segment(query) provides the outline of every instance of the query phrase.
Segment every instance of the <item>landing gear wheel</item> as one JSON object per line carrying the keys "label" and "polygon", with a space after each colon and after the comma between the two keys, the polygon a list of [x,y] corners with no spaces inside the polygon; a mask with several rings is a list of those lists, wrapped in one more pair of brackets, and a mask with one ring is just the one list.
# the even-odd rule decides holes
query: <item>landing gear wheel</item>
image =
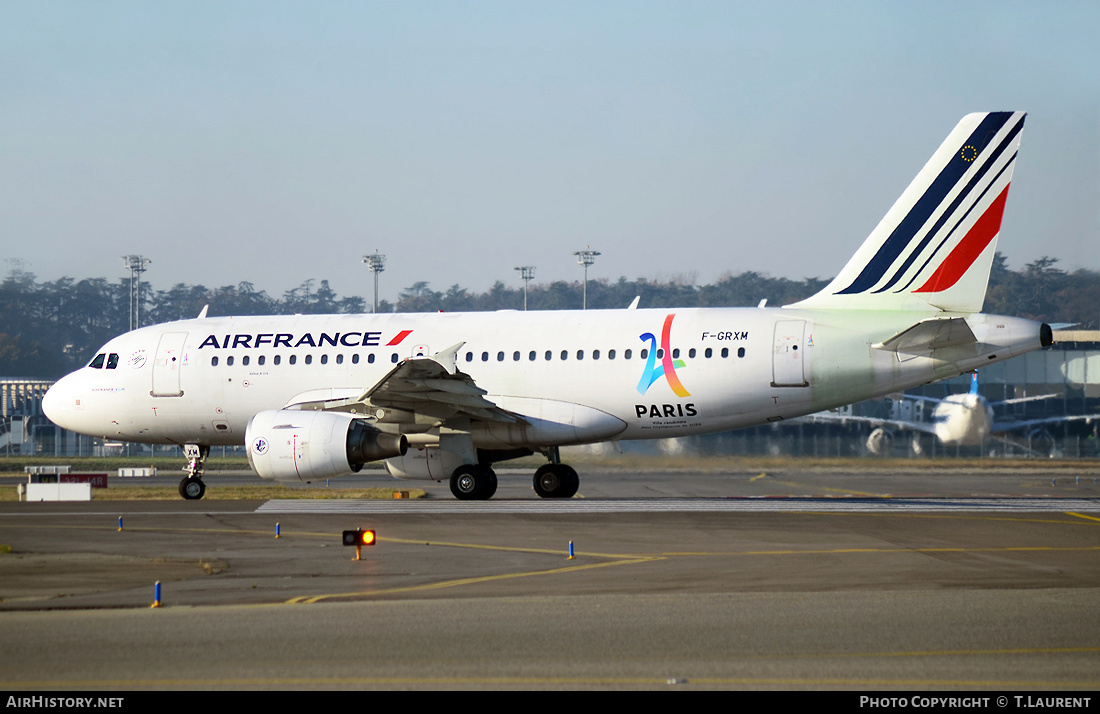
{"label": "landing gear wheel", "polygon": [[210,445],[190,444],[184,444],[185,455],[189,461],[188,466],[183,469],[187,475],[182,479],[179,485],[179,495],[186,500],[197,500],[202,498],[205,492],[205,485],[201,479],[204,472],[204,462],[210,451]]}
{"label": "landing gear wheel", "polygon": [[498,484],[497,477],[494,471],[489,467],[484,467],[487,474],[487,479],[480,497],[485,500],[490,499],[496,492]]}
{"label": "landing gear wheel", "polygon": [[538,469],[534,475],[533,484],[534,489],[541,498],[570,498],[574,496],[579,488],[579,477],[575,470],[566,464],[546,464]]}
{"label": "landing gear wheel", "polygon": [[186,477],[181,480],[179,487],[179,493],[184,499],[191,500],[197,500],[203,498],[205,491],[205,484],[200,478]]}
{"label": "landing gear wheel", "polygon": [[453,495],[460,500],[485,500],[490,498],[494,495],[497,488],[497,478],[495,473],[489,466],[466,464],[455,469],[450,478],[450,487]]}

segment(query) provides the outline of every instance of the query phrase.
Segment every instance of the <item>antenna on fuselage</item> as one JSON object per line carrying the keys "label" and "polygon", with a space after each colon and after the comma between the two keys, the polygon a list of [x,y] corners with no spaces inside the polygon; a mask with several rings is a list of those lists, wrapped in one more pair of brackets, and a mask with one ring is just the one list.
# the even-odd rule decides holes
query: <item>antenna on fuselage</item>
{"label": "antenna on fuselage", "polygon": [[202,309],[196,319],[202,319],[206,318],[209,306],[207,303]]}

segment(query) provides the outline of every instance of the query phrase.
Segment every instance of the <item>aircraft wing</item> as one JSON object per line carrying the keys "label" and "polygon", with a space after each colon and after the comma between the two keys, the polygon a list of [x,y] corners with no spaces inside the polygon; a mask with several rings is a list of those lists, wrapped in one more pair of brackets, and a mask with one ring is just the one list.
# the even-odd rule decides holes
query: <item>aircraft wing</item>
{"label": "aircraft wing", "polygon": [[913,401],[918,401],[936,404],[943,403],[945,400],[941,398],[932,397],[920,395],[902,394],[900,398]]}
{"label": "aircraft wing", "polygon": [[900,430],[907,430],[935,434],[935,424],[930,422],[922,422],[908,421],[859,416],[847,416],[829,412],[819,412],[803,418],[819,423],[854,423],[865,424],[875,427],[890,427]]}
{"label": "aircraft wing", "polygon": [[1085,415],[1067,415],[1028,420],[995,422],[992,428],[994,433],[1002,433],[1029,429],[1035,427],[1072,421],[1086,421],[1088,424],[1095,420],[1100,420],[1100,414],[1087,414]]}
{"label": "aircraft wing", "polygon": [[520,416],[499,407],[483,397],[487,392],[479,387],[470,376],[457,369],[456,354],[465,343],[460,343],[433,355],[405,359],[375,384],[364,390],[353,389],[312,390],[296,396],[284,408],[331,410],[378,415],[379,411],[396,413],[419,423],[440,421],[463,416],[478,420],[509,423],[523,420]]}
{"label": "aircraft wing", "polygon": [[1049,394],[1041,395],[1003,400],[989,403],[994,408],[1004,405],[1016,404],[1034,401],[1044,400],[1054,398],[1061,398],[1063,395]]}

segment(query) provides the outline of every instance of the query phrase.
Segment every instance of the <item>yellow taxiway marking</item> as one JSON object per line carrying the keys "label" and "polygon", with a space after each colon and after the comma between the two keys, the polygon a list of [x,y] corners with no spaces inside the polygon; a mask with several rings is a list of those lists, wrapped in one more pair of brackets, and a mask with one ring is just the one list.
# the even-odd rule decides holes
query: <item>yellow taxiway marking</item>
{"label": "yellow taxiway marking", "polygon": [[[850,489],[843,489],[824,487],[815,484],[814,489],[831,493],[840,493],[866,497],[881,498],[891,498],[892,496],[888,494],[873,493],[858,491]],[[785,481],[774,479],[775,484],[797,488],[810,488],[808,485],[795,482]],[[766,474],[763,474],[750,480],[755,481],[761,477],[766,476]]]}
{"label": "yellow taxiway marking", "polygon": [[473,584],[536,576],[553,575],[599,568],[626,565],[652,561],[662,559],[656,556],[644,556],[625,560],[577,565],[546,570],[527,571],[457,579],[402,587],[370,590],[346,593],[338,593],[314,596],[302,596],[288,600],[285,604],[311,604],[334,599],[359,597],[397,593],[436,590]]}
{"label": "yellow taxiway marking", "polygon": [[990,553],[1019,552],[1067,552],[1100,551],[1100,546],[1063,547],[1045,546],[1008,546],[1002,547],[975,548],[969,547],[855,548],[819,550],[789,550],[729,551],[669,552],[660,553],[663,557],[684,556],[706,556],[815,555],[878,554],[933,553]]}
{"label": "yellow taxiway marking", "polygon": [[[420,539],[392,538],[377,538],[381,542],[398,543],[412,545],[421,545],[439,547],[450,547],[467,549],[484,550],[541,554],[564,557],[567,553],[567,549],[554,549],[512,546],[506,546],[459,542],[431,541]],[[607,553],[587,551],[576,552],[577,556],[593,557],[622,560],[627,559],[646,558],[651,556],[632,553]]]}
{"label": "yellow taxiway marking", "polygon": [[[769,550],[632,553],[605,553],[585,551],[583,557],[603,559],[607,562],[579,564],[555,568],[456,579],[395,588],[296,597],[283,602],[287,604],[317,603],[328,600],[434,590],[502,580],[569,573],[598,568],[640,564],[680,556],[736,557],[743,556],[897,554],[1067,552],[1098,551],[1100,546],[1067,547],[1049,546],[1007,546],[982,548],[964,547],[855,548],[812,550],[780,549]],[[976,516],[957,514],[877,513],[790,512],[796,515],[854,516],[955,519],[1045,523],[1049,524],[1090,526],[1100,522],[1100,518],[1075,512],[1066,512],[1067,519]],[[565,557],[565,550],[400,538],[378,538],[379,543],[389,543],[515,552]],[[271,537],[272,530],[209,528],[162,528],[140,526],[127,528],[129,532],[191,533],[249,535]],[[283,531],[284,537],[336,539],[338,532]],[[68,529],[101,530],[115,530],[114,523],[92,526],[64,526]],[[25,528],[44,527],[31,524],[12,526],[6,523],[4,527]]]}
{"label": "yellow taxiway marking", "polygon": [[[670,551],[654,553],[616,554],[584,553],[586,557],[609,558],[607,562],[580,564],[543,570],[533,570],[463,578],[400,587],[296,597],[286,601],[285,604],[311,604],[330,600],[436,590],[490,582],[538,576],[555,575],[599,568],[638,564],[662,560],[672,557],[703,557],[774,556],[780,555],[803,556],[877,554],[1003,553],[1100,551],[1100,546],[1006,546],[978,548],[969,547],[851,548],[812,550],[783,549],[744,551],[712,551],[684,552]],[[554,550],[496,546],[447,542],[436,542],[402,539],[392,539],[397,542],[438,546],[561,555],[561,551]]]}
{"label": "yellow taxiway marking", "polygon": [[[942,514],[900,511],[892,512],[828,511],[787,511],[779,510],[774,512],[790,515],[839,516],[854,517],[947,520],[974,520],[994,522],[1036,523],[1062,525],[1091,526],[1091,523],[1085,523],[1079,520],[1056,519],[1049,517],[1028,517],[1005,515],[993,516],[976,514],[972,511],[967,513],[952,513]],[[1063,512],[1067,515],[1080,515],[1067,512]]]}

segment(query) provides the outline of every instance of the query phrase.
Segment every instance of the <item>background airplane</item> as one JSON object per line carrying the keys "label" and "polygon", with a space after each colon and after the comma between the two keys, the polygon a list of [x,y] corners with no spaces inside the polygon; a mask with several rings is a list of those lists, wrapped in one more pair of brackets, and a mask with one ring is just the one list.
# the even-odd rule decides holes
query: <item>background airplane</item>
{"label": "background airplane", "polygon": [[1054,440],[1045,427],[1073,421],[1091,422],[1100,419],[1100,414],[1046,416],[1032,419],[1017,419],[996,415],[996,410],[1007,406],[1052,399],[1059,395],[1041,395],[992,401],[980,394],[977,370],[972,373],[969,392],[950,395],[943,399],[919,395],[901,394],[889,398],[890,415],[886,418],[851,414],[851,406],[811,415],[808,420],[821,423],[862,423],[873,427],[867,438],[866,447],[872,454],[883,456],[892,454],[897,432],[909,432],[915,437],[909,441],[913,453],[923,453],[919,434],[930,434],[944,446],[981,446],[993,441],[1030,451],[1049,454],[1054,446]]}

